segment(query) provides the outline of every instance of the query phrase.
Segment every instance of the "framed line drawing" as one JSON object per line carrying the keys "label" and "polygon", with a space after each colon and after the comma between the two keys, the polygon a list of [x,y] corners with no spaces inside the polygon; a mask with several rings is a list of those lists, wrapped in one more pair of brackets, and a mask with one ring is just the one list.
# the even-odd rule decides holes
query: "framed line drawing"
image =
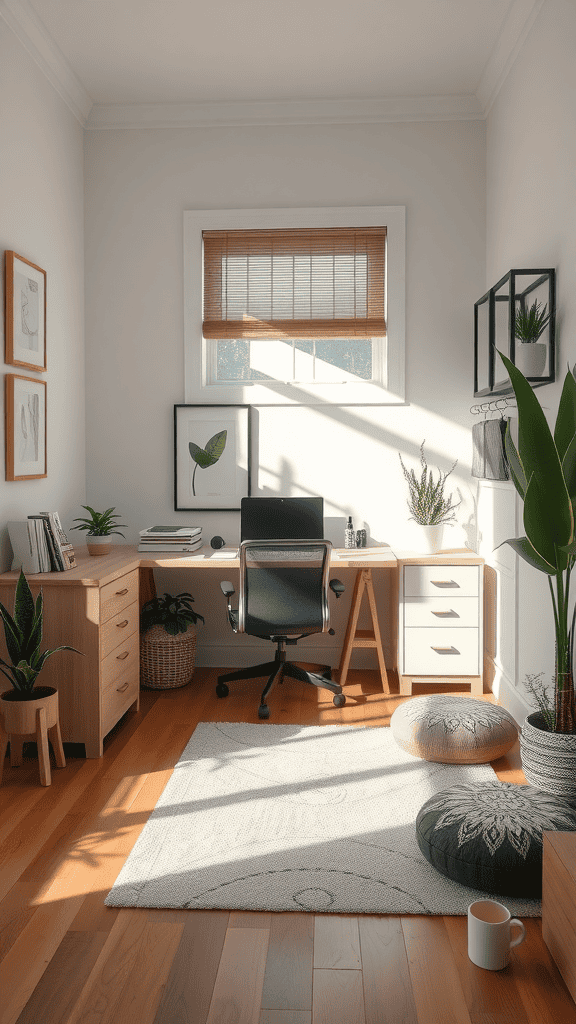
{"label": "framed line drawing", "polygon": [[46,371],[46,272],[39,267],[8,249],[5,254],[5,363],[38,371]]}
{"label": "framed line drawing", "polygon": [[5,427],[6,449],[6,480],[12,481],[42,478],[47,476],[46,446],[46,383],[39,379],[10,374],[5,374],[5,403],[6,423]]}
{"label": "framed line drawing", "polygon": [[251,407],[246,405],[174,405],[174,509],[187,511],[196,510],[240,510],[241,498],[251,494]]}

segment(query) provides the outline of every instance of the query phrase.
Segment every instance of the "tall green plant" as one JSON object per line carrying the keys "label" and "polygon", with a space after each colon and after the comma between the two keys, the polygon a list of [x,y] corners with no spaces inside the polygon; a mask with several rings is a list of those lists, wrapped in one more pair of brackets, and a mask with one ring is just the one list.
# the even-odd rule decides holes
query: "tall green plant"
{"label": "tall green plant", "polygon": [[503,353],[499,353],[508,372],[514,391],[518,408],[518,449],[514,444],[508,427],[504,442],[512,480],[524,504],[523,517],[525,536],[505,541],[531,566],[547,575],[553,607],[556,645],[555,686],[555,733],[571,733],[576,731],[572,656],[575,619],[569,617],[570,581],[576,558],[576,542],[574,510],[576,506],[576,382],[572,373],[566,372],[553,435],[533,389],[524,376]]}
{"label": "tall green plant", "polygon": [[11,664],[0,658],[1,671],[20,694],[23,699],[34,699],[33,690],[36,680],[48,657],[59,651],[68,650],[80,653],[73,647],[63,646],[40,653],[40,647],[42,640],[43,614],[43,599],[41,590],[35,603],[26,578],[21,570],[16,588],[13,617],[0,601],[0,614],[3,624],[8,654],[11,660]]}

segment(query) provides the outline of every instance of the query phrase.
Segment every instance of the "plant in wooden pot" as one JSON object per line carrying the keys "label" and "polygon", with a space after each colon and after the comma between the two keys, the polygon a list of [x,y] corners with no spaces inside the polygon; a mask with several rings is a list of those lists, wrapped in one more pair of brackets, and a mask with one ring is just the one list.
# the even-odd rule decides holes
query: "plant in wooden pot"
{"label": "plant in wooden pot", "polygon": [[434,480],[433,473],[428,467],[424,454],[424,440],[420,447],[421,472],[418,477],[413,469],[408,472],[399,452],[399,456],[405,478],[408,484],[409,494],[407,502],[411,517],[419,527],[421,553],[434,553],[441,550],[445,523],[449,524],[456,518],[454,511],[460,503],[452,504],[452,494],[446,497],[444,491],[447,478],[454,471],[456,461],[448,472],[444,473],[438,469],[438,479]]}
{"label": "plant in wooden pot", "polygon": [[156,597],[143,604],[140,617],[141,633],[140,656],[142,686],[154,689],[166,689],[184,686],[191,681],[194,671],[196,651],[196,624],[199,619],[204,623],[204,618],[192,608],[193,598],[188,592],[173,596],[166,593],[161,597]]}
{"label": "plant in wooden pot", "polygon": [[543,791],[576,798],[576,720],[573,669],[573,649],[576,611],[569,613],[570,583],[576,557],[576,537],[574,515],[576,500],[576,380],[571,372],[566,373],[553,434],[535,394],[526,377],[500,352],[514,389],[518,408],[518,448],[513,442],[508,424],[505,445],[511,478],[523,502],[524,536],[505,540],[526,563],[547,576],[554,616],[555,638],[554,700],[550,716],[541,709],[528,715],[523,726],[520,741],[523,770],[528,781]]}
{"label": "plant in wooden pot", "polygon": [[110,552],[112,545],[110,538],[113,534],[124,536],[117,527],[127,525],[114,522],[119,516],[113,507],[99,513],[89,506],[81,506],[90,513],[89,517],[77,518],[73,521],[81,524],[71,528],[87,532],[87,547],[90,555],[104,555]]}
{"label": "plant in wooden pot", "polygon": [[0,659],[1,670],[13,688],[0,694],[0,782],[7,745],[10,740],[12,766],[21,763],[22,737],[35,735],[37,740],[41,783],[48,786],[51,781],[48,748],[48,736],[52,741],[57,767],[66,767],[59,726],[58,691],[53,687],[36,685],[37,679],[46,661],[52,654],[66,650],[78,652],[74,647],[64,646],[40,652],[43,624],[43,602],[41,589],[35,603],[26,576],[21,570],[16,588],[13,617],[0,601],[0,614],[3,624],[7,650],[11,663]]}

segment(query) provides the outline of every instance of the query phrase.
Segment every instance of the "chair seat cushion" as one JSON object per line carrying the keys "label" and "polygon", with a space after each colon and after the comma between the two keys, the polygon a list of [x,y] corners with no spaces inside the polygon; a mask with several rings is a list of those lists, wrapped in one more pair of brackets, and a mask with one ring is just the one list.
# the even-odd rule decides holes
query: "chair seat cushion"
{"label": "chair seat cushion", "polygon": [[496,759],[508,751],[518,739],[518,729],[512,716],[504,709],[496,705],[470,697],[446,694],[433,694],[416,697],[401,704],[392,715],[390,725],[395,740],[402,749],[425,760],[444,763],[465,764],[487,763]]}
{"label": "chair seat cushion", "polygon": [[544,793],[533,787],[496,781],[486,784],[464,783],[453,786],[426,801],[416,817],[416,834],[419,847],[426,859],[442,874],[462,884],[488,893],[527,898],[539,898],[542,888],[542,830],[576,831],[576,803]]}

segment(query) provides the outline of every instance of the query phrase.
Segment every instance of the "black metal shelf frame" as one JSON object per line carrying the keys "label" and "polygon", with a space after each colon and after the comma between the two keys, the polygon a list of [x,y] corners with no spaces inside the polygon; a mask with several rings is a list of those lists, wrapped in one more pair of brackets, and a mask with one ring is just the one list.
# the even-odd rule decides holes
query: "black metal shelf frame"
{"label": "black metal shelf frame", "polygon": [[[505,352],[516,366],[517,350],[514,326],[516,308],[526,308],[528,302],[540,299],[551,313],[550,320],[543,337],[547,346],[545,373],[541,376],[531,376],[527,377],[533,389],[555,381],[555,268],[542,269],[514,269],[509,271],[474,304],[474,397],[483,397],[491,395],[507,395],[514,392],[509,378],[496,380],[498,362],[504,368],[498,356],[498,349]],[[505,331],[502,324],[505,319]]]}

